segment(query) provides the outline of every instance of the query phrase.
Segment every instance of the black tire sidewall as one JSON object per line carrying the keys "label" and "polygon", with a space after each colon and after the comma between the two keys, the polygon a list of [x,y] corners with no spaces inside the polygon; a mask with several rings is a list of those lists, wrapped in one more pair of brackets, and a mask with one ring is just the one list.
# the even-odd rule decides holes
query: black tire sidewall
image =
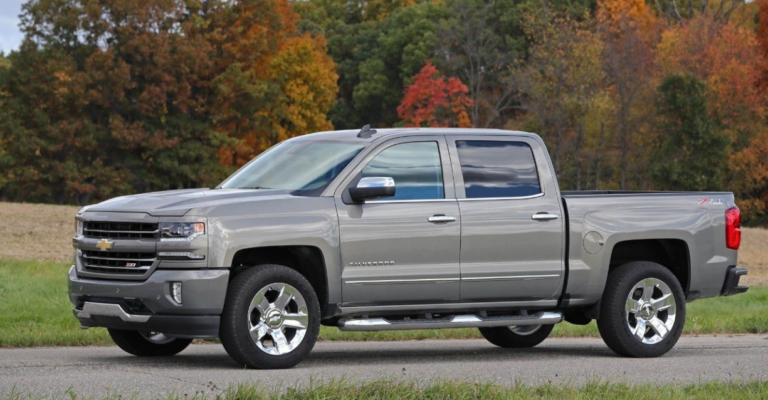
{"label": "black tire sidewall", "polygon": [[193,339],[183,339],[177,338],[167,343],[155,343],[151,342],[144,337],[137,331],[133,331],[112,329],[108,329],[108,333],[117,346],[126,352],[135,356],[148,357],[157,357],[172,356],[179,353],[188,347],[191,343]]}
{"label": "black tire sidewall", "polygon": [[531,348],[541,343],[549,336],[555,325],[542,325],[540,329],[533,333],[528,335],[521,335],[514,332],[508,327],[479,328],[480,333],[491,343],[502,348]]}
{"label": "black tire sidewall", "polygon": [[[319,334],[320,322],[320,310],[317,297],[310,283],[297,271],[281,265],[270,264],[251,267],[235,276],[230,283],[221,320],[220,335],[222,343],[230,356],[241,365],[259,369],[274,369],[291,368],[303,360],[313,348]],[[248,319],[248,310],[250,303],[258,291],[270,284],[279,282],[286,283],[294,287],[300,292],[307,304],[309,320],[307,331],[299,346],[289,353],[282,355],[274,355],[268,354],[259,349],[250,337]]]}
{"label": "black tire sidewall", "polygon": [[[686,314],[686,306],[684,292],[677,278],[668,268],[653,262],[640,261],[627,263],[610,272],[606,284],[606,288],[601,305],[600,316],[597,322],[599,332],[604,341],[609,348],[620,355],[631,357],[657,357],[663,355],[673,348],[681,336],[684,326]],[[661,280],[669,286],[675,299],[676,311],[675,322],[669,334],[660,342],[653,344],[645,344],[633,337],[626,322],[625,309],[628,294],[637,282],[648,278],[655,278]]]}

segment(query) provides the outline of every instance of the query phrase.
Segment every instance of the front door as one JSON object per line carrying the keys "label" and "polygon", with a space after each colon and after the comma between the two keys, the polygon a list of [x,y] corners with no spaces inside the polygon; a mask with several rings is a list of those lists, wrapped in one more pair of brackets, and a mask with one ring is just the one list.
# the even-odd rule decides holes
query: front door
{"label": "front door", "polygon": [[562,278],[564,225],[559,196],[544,148],[540,143],[528,137],[486,136],[449,137],[449,146],[453,161],[457,193],[462,219],[461,248],[461,300],[465,302],[488,301],[531,301],[549,299],[556,295]]}
{"label": "front door", "polygon": [[[449,159],[445,138],[441,137],[401,138],[384,143],[368,155],[347,180],[336,197],[340,228],[343,291],[342,295],[344,306],[364,305],[409,304],[459,301],[460,214],[454,193]],[[363,177],[391,177],[396,182],[396,196],[353,204],[341,194]]]}

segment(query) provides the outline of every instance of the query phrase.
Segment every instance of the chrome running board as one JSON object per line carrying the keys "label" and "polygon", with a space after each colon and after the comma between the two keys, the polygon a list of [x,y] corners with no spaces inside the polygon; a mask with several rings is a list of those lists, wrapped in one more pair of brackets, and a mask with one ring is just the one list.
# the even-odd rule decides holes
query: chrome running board
{"label": "chrome running board", "polygon": [[338,328],[343,331],[377,331],[423,329],[439,329],[473,327],[493,327],[516,326],[545,325],[557,324],[563,320],[563,314],[556,312],[539,312],[529,315],[497,316],[464,315],[457,315],[440,318],[397,319],[393,320],[382,317],[372,318],[345,318],[338,321]]}

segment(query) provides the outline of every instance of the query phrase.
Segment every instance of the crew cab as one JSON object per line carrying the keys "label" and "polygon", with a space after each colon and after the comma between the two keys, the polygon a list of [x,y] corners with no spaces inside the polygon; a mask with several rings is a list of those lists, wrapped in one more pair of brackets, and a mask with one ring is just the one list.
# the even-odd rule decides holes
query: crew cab
{"label": "crew cab", "polygon": [[263,369],[292,367],[305,358],[315,344],[321,324],[347,331],[364,331],[476,327],[492,344],[505,348],[532,347],[544,341],[556,323],[587,324],[594,319],[607,346],[624,357],[662,356],[674,346],[683,331],[687,301],[746,292],[738,279],[748,271],[736,266],[740,239],[740,215],[731,192],[560,191],[544,141],[533,133],[486,129],[372,129],[316,133],[287,140],[262,153],[215,188],[175,190],[119,197],[83,208],[76,216],[75,261],[69,272],[69,296],[82,327],[106,327],[118,346],[137,356],[174,355],[196,338],[219,338],[227,352],[239,365]]}

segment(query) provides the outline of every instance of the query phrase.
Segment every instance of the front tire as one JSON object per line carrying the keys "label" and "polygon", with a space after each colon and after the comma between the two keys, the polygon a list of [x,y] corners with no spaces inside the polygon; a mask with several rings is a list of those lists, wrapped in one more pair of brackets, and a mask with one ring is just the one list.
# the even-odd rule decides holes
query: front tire
{"label": "front tire", "polygon": [[658,357],[668,352],[678,342],[683,330],[686,311],[684,292],[678,280],[670,270],[656,263],[642,261],[627,263],[610,272],[607,281],[597,325],[603,340],[610,349],[620,355],[630,357]]}
{"label": "front tire", "polygon": [[318,299],[310,283],[297,271],[281,265],[262,265],[250,268],[236,275],[230,283],[221,319],[220,338],[227,353],[239,364],[258,369],[276,369],[291,368],[303,360],[309,353],[317,340],[320,324],[320,311]]}
{"label": "front tire", "polygon": [[530,348],[539,344],[545,340],[553,330],[554,325],[539,325],[535,326],[505,327],[479,328],[480,333],[491,343],[497,346],[505,348]]}
{"label": "front tire", "polygon": [[169,338],[161,333],[153,332],[142,332],[112,329],[108,329],[109,334],[118,347],[130,354],[143,357],[160,357],[176,355],[188,347],[191,343],[192,339]]}

